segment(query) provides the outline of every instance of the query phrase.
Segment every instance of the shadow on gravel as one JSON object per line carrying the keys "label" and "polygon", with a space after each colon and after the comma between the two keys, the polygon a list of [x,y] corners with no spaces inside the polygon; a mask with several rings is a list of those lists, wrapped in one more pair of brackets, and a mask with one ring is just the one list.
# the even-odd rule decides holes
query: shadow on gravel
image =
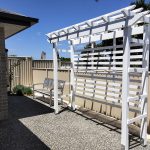
{"label": "shadow on gravel", "polygon": [[[75,111],[73,112],[80,116],[85,118],[86,120],[90,120],[97,124],[98,125],[104,126],[105,127],[109,129],[109,131],[113,131],[119,133],[117,134],[121,134],[121,132],[120,128],[113,125],[113,123],[116,123],[114,122],[118,120],[108,121],[104,120],[106,121],[100,121],[101,119],[103,120],[102,118],[98,118],[100,119],[99,121],[97,117],[93,118],[95,117],[91,117],[85,114],[81,113],[77,111]],[[141,142],[139,137],[137,136],[135,136],[131,134],[129,136],[129,149],[132,149],[137,147],[141,145]]]}
{"label": "shadow on gravel", "polygon": [[9,117],[13,116],[11,117],[15,118],[14,117],[19,119],[21,118],[30,117],[34,116],[39,115],[50,113],[52,113],[55,111],[49,107],[38,102],[28,97],[22,96],[10,96],[8,100],[9,113]]}
{"label": "shadow on gravel", "polygon": [[45,145],[41,140],[26,127],[19,121],[19,119],[27,117],[31,117],[33,116],[45,114],[54,112],[50,108],[35,101],[34,101],[27,97],[19,96],[10,96],[8,101],[9,111],[9,116],[8,120],[2,121],[0,123],[0,150],[26,150],[24,149],[32,150],[36,149],[37,150],[50,150],[50,148]]}
{"label": "shadow on gravel", "polygon": [[141,143],[140,138],[132,135],[130,135],[130,145],[129,149],[132,149],[137,147],[141,145]]}

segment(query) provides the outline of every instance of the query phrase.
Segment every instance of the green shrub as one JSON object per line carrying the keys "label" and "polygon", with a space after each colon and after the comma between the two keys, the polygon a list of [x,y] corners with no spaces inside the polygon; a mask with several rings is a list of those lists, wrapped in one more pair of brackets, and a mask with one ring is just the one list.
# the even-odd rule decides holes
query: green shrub
{"label": "green shrub", "polygon": [[24,88],[26,88],[22,85],[16,85],[13,89],[13,93],[14,93],[19,96],[23,96],[24,94]]}
{"label": "green shrub", "polygon": [[24,94],[29,95],[33,94],[32,93],[32,89],[30,87],[26,87],[22,85],[18,85],[13,88],[13,93],[14,93],[19,96],[23,96]]}
{"label": "green shrub", "polygon": [[33,94],[32,93],[32,89],[29,87],[25,87],[24,90],[24,94],[29,95]]}

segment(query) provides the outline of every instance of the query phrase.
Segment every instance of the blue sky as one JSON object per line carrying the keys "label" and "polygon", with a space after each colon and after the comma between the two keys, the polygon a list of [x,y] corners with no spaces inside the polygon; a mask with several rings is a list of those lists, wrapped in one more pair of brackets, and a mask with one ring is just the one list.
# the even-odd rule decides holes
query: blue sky
{"label": "blue sky", "polygon": [[[46,41],[46,37],[45,34],[52,31],[80,22],[86,20],[96,17],[127,6],[131,3],[132,0],[99,0],[99,2],[95,2],[95,0],[0,0],[0,8],[20,13],[27,16],[34,17],[39,19],[39,23],[24,31],[6,40],[6,46],[9,50],[9,54],[14,54],[20,56],[31,56],[35,59],[39,59],[42,51],[45,51],[47,55],[47,59],[51,59],[52,57],[52,48],[50,44]],[[66,57],[69,55],[65,54],[60,55]]]}

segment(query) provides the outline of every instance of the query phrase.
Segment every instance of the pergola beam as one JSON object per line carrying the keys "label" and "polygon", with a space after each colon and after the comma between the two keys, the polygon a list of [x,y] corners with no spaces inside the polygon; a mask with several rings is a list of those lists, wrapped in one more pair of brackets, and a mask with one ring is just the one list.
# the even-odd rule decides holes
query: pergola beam
{"label": "pergola beam", "polygon": [[[113,12],[99,17],[82,22],[78,24],[73,25],[63,29],[58,30],[54,32],[48,33],[47,35],[51,43],[60,41],[79,37],[84,36],[89,34],[100,33],[107,31],[111,31],[116,29],[118,28],[122,28],[126,27],[125,22],[126,18],[129,18],[130,21],[128,25],[129,26],[133,25],[135,23],[140,20],[147,21],[145,20],[149,21],[148,17],[150,16],[146,17],[146,14],[150,13],[148,11],[142,12],[143,8],[140,8],[133,10],[135,7],[135,5],[133,5]],[[101,28],[101,29],[99,32],[98,30]],[[96,24],[94,23],[99,22]],[[104,27],[108,26],[107,27],[107,28]],[[60,34],[61,33],[63,34]]]}
{"label": "pergola beam", "polygon": [[[108,16],[114,16],[119,14],[122,13],[122,12],[124,9],[132,11],[130,10],[133,10],[136,6],[137,5],[132,5],[127,7],[126,7],[113,12],[106,14]],[[80,24],[84,24],[88,22],[93,22],[97,20],[102,19],[103,16],[99,16],[99,17],[94,18],[80,23],[78,24],[73,25],[66,28],[63,28],[66,29],[71,28],[75,26],[77,26],[75,27],[82,25]],[[47,36],[50,37],[53,33],[60,32],[62,29],[61,29],[59,30],[58,30],[54,32],[48,33]]]}
{"label": "pergola beam", "polygon": [[[85,23],[84,27],[83,24],[78,25],[78,29],[76,26],[68,27],[68,29],[63,29],[58,32],[59,31],[53,32],[55,33],[47,34],[47,35],[51,43],[55,43],[56,42],[65,40],[69,40],[80,37],[91,35],[99,33],[99,34],[108,31],[112,31],[117,29],[124,28],[127,26],[126,23],[126,19],[124,18],[110,22],[110,18],[103,16],[103,20],[105,20],[106,21],[102,24],[95,26],[89,27],[89,25]],[[139,21],[149,21],[150,19],[149,19],[150,17],[145,17],[149,12],[150,11],[145,11],[137,14],[133,17],[129,17],[129,21],[128,26],[131,26],[135,24]],[[63,30],[68,31],[74,28],[75,30],[71,32],[67,32],[64,34],[59,35],[58,33],[59,33]]]}
{"label": "pergola beam", "polygon": [[[107,33],[97,34],[99,35],[95,34],[91,36],[92,35],[89,35],[85,37],[76,38],[72,40],[74,45],[83,43],[94,42],[98,41],[103,40],[113,39],[114,37],[114,32],[109,32],[111,33]],[[131,34],[132,35],[142,34],[143,32],[143,28],[145,27],[141,26],[138,26],[140,27],[132,27]],[[116,38],[123,37],[123,30],[117,30],[119,31],[115,31],[115,36]],[[137,42],[137,40],[133,39],[132,40],[133,42]],[[140,41],[139,39],[138,41]]]}

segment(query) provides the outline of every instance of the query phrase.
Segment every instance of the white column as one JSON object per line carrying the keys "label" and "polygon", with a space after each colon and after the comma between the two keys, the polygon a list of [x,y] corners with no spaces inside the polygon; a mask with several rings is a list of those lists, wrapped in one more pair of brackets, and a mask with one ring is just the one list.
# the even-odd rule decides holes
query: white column
{"label": "white column", "polygon": [[[92,62],[91,68],[92,66],[94,69],[94,59],[93,61],[94,55],[91,55],[92,59],[91,63]],[[94,42],[91,43],[91,48],[93,49],[92,52],[93,54],[94,52]]]}
{"label": "white column", "polygon": [[70,52],[71,56],[71,73],[70,76],[71,74],[70,80],[71,78],[71,109],[74,110],[75,110],[75,81],[74,66],[74,49],[73,42],[71,41],[69,41],[71,53]]}
{"label": "white column", "polygon": [[[116,31],[114,31],[113,36],[113,52],[117,52],[116,51]],[[116,68],[116,63],[115,65],[116,60],[114,58],[113,61],[114,64],[113,65],[113,70],[117,69]],[[117,55],[115,53],[111,56],[114,57]]]}
{"label": "white column", "polygon": [[[96,80],[94,81],[93,77],[93,73],[92,72],[92,77],[91,77],[94,82],[93,91],[93,98],[95,93],[95,88]],[[92,60],[91,63],[92,61],[91,67],[94,68],[94,59],[93,61],[94,56],[95,55],[91,55]],[[91,48],[93,49],[92,52],[94,54],[94,42],[91,43]],[[93,110],[93,108],[94,102],[92,100],[91,110]],[[86,82],[85,81],[85,83],[86,83]]]}
{"label": "white column", "polygon": [[[129,137],[128,132],[129,132],[127,123],[129,110],[129,105],[127,101],[129,94],[129,76],[128,69],[130,66],[130,47],[131,31],[131,27],[125,27],[124,32],[123,47],[124,52],[123,57],[123,64],[122,81],[122,122],[121,135],[121,139],[122,149],[128,150],[129,146]],[[126,22],[127,24],[128,26],[128,21]]]}
{"label": "white column", "polygon": [[[144,43],[143,48],[143,63],[142,68],[146,68],[148,70],[142,74],[142,93],[140,94],[146,95],[146,98],[143,98],[141,102],[141,114],[145,114],[149,113],[147,111],[148,91],[148,77],[149,61],[149,36],[150,30],[149,32],[149,27],[148,25],[144,27],[143,39]],[[143,141],[143,144],[144,146],[147,145],[147,117],[145,118],[143,118],[141,124],[140,136]]]}
{"label": "white column", "polygon": [[57,48],[57,43],[53,43],[53,65],[54,63],[53,67],[53,71],[54,85],[54,107],[55,113],[56,115],[59,111],[58,104],[58,64],[57,51],[58,53]]}

